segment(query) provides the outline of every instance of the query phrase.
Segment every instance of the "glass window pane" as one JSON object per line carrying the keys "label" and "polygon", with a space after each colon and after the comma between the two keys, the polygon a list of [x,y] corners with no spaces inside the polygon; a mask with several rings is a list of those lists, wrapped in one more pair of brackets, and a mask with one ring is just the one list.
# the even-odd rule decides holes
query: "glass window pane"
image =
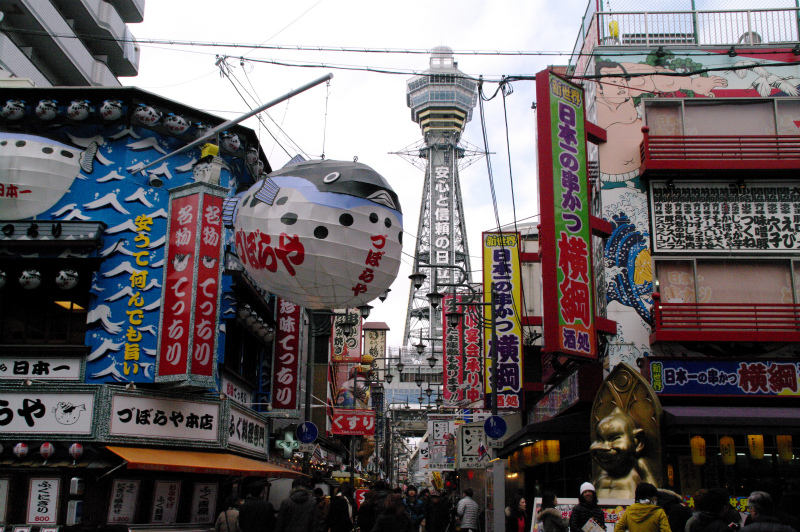
{"label": "glass window pane", "polygon": [[800,100],[789,100],[777,99],[777,129],[779,135],[798,135],[798,130],[797,121],[800,121]]}
{"label": "glass window pane", "polygon": [[696,303],[694,274],[692,261],[656,261],[656,270],[658,282],[658,290],[661,295],[661,301],[664,303]]}
{"label": "glass window pane", "polygon": [[[700,303],[736,303],[769,304],[792,303],[791,275],[788,261],[725,261],[697,260],[697,289]],[[748,279],[758,279],[758,282],[742,282]]]}
{"label": "glass window pane", "polygon": [[650,135],[668,136],[679,135],[683,135],[683,127],[681,107],[680,102],[660,102],[648,101],[645,103],[646,123],[650,130]]}
{"label": "glass window pane", "polygon": [[776,135],[775,116],[772,100],[764,101],[754,101],[712,102],[707,99],[700,101],[686,100],[684,112],[685,127],[685,135]]}

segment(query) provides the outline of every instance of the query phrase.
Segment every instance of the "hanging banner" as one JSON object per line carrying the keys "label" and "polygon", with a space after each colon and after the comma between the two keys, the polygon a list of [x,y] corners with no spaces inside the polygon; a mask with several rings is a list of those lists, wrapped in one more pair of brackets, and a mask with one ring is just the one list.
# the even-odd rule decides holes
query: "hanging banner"
{"label": "hanging banner", "polygon": [[[341,314],[337,314],[333,319],[333,329],[331,337],[331,362],[336,363],[361,363],[361,341],[362,323],[360,311],[357,309],[348,309]],[[352,332],[349,336],[345,336],[341,324],[346,322],[353,324]]]}
{"label": "hanging banner", "polygon": [[[184,386],[209,387],[216,385],[213,373],[216,366],[219,319],[219,288],[222,264],[222,239],[221,208],[226,189],[204,183],[193,183],[171,190],[170,195],[170,206],[164,270],[162,307],[156,375],[155,382],[179,383]],[[130,298],[137,305],[136,298]]]}
{"label": "hanging banner", "polygon": [[548,71],[541,71],[537,76],[539,175],[541,221],[540,238],[544,326],[544,351],[593,359],[597,358],[594,317],[594,282],[592,273],[589,183],[587,177],[586,143],[583,90]]}
{"label": "hanging banner", "polygon": [[800,397],[800,363],[789,360],[753,360],[675,359],[664,358],[654,359],[648,358],[651,385],[658,395],[691,396],[787,397]]}
{"label": "hanging banner", "polygon": [[443,360],[443,397],[446,404],[461,404],[465,396],[464,389],[465,373],[463,347],[464,343],[463,326],[463,319],[459,320],[457,327],[448,326],[447,316],[454,312],[459,312],[463,310],[456,303],[461,301],[461,295],[445,294],[442,304],[443,312],[444,345]]}
{"label": "hanging banner", "polygon": [[347,435],[374,436],[375,432],[375,413],[373,410],[351,409],[333,409],[332,425],[332,433],[338,435]]}
{"label": "hanging banner", "polygon": [[374,358],[375,360],[372,364],[374,368],[380,367],[381,368],[385,367],[386,349],[386,330],[368,330],[364,329],[364,355],[368,355]]}
{"label": "hanging banner", "polygon": [[216,504],[218,488],[218,483],[195,483],[192,501],[191,520],[192,523],[213,523],[216,516]]}
{"label": "hanging banner", "polygon": [[428,442],[429,446],[428,469],[433,470],[445,471],[448,470],[455,470],[456,462],[456,425],[453,417],[430,415],[428,417]]}
{"label": "hanging banner", "polygon": [[275,333],[271,402],[273,410],[295,410],[299,408],[299,377],[300,337],[302,329],[302,316],[301,307],[283,299],[276,297],[276,317],[277,329]]}
{"label": "hanging banner", "polygon": [[[520,238],[518,233],[483,233],[484,299],[489,300],[494,289],[493,305],[495,316],[495,329],[497,336],[497,407],[501,409],[518,409],[523,407],[522,370],[522,332],[520,312],[523,308],[521,298],[522,285],[521,281]],[[485,379],[485,407],[490,409],[495,395],[492,385],[492,360],[487,357]],[[492,329],[488,326],[484,331],[485,338],[484,342],[486,355],[491,357],[492,341]]]}

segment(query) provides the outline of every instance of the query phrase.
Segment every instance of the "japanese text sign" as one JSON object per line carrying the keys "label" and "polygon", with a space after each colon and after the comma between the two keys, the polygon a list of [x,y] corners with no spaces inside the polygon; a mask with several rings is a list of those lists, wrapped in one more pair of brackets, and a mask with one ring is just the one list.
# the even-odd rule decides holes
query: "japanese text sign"
{"label": "japanese text sign", "polygon": [[51,524],[57,523],[58,517],[58,508],[60,497],[59,491],[60,481],[58,478],[34,478],[30,480],[30,485],[26,523],[38,525]]}
{"label": "japanese text sign", "polygon": [[176,522],[177,518],[178,504],[180,497],[181,481],[161,481],[157,480],[155,483],[154,497],[150,523],[153,524],[171,524]]}
{"label": "japanese text sign", "polygon": [[81,358],[65,357],[14,357],[2,356],[0,360],[0,379],[19,379],[32,378],[38,380],[80,380],[82,362]]}
{"label": "japanese text sign", "polygon": [[587,167],[583,89],[547,71],[537,74],[540,200],[541,218],[540,240],[543,278],[544,352],[556,352],[586,358],[597,358],[594,317],[594,285],[591,254],[590,201]]}
{"label": "japanese text sign", "polygon": [[230,413],[228,431],[228,444],[232,447],[236,447],[255,452],[263,456],[266,452],[266,422],[235,407],[230,407]]}
{"label": "japanese text sign", "polygon": [[[522,330],[520,312],[523,308],[521,298],[522,282],[521,284],[520,238],[518,233],[483,233],[483,250],[484,296],[487,300],[491,298],[495,316],[495,329],[497,337],[497,391],[493,390],[491,374],[493,370],[491,360],[486,360],[485,385],[485,393],[486,407],[490,407],[496,396],[498,408],[518,409],[523,407]],[[492,330],[489,325],[484,331],[485,354],[491,353],[492,346]]]}
{"label": "japanese text sign", "polygon": [[300,338],[302,327],[302,320],[301,307],[295,304],[280,298],[276,298],[276,315],[277,329],[275,335],[275,342],[272,383],[272,409],[293,410],[298,408]]}
{"label": "japanese text sign", "polygon": [[171,199],[167,234],[162,313],[160,331],[156,382],[188,381],[197,384],[212,384],[216,359],[219,318],[219,307],[222,247],[222,189],[201,182],[174,190]]}
{"label": "japanese text sign", "polygon": [[[451,167],[453,163],[445,159],[446,164],[440,165],[433,161],[430,169],[432,174],[428,180],[430,188],[428,192],[430,198],[429,223],[431,236],[430,243],[430,264],[453,264],[456,238],[455,233],[456,222],[453,218],[454,207],[453,198],[455,191],[455,172]],[[451,282],[452,269],[447,268],[441,268],[430,271],[429,276],[436,275],[439,282],[447,283]]]}
{"label": "japanese text sign", "polygon": [[428,415],[428,441],[429,447],[428,468],[431,470],[455,470],[456,462],[456,423],[453,418],[444,416]]}
{"label": "japanese text sign", "polygon": [[658,395],[681,395],[698,396],[702,395],[729,396],[795,397],[800,396],[800,363],[790,360],[731,360],[651,359],[650,364],[650,382]]}
{"label": "japanese text sign", "polygon": [[119,393],[112,396],[110,429],[108,434],[119,437],[132,436],[139,438],[164,438],[186,440],[201,440],[205,442],[216,442],[218,438],[218,430],[220,418],[220,404],[151,397],[141,397]]}
{"label": "japanese text sign", "polygon": [[[337,314],[333,319],[333,332],[331,336],[331,362],[336,363],[348,362],[349,363],[360,363],[361,359],[361,339],[362,321],[359,309],[348,309],[345,313]],[[345,336],[341,325],[346,322],[353,324],[352,332],[349,336]]]}
{"label": "japanese text sign", "polygon": [[[478,320],[481,313],[481,307],[474,307],[468,310],[464,307],[455,304],[466,299],[463,295],[446,294],[443,301],[443,326],[445,333],[444,361],[443,365],[444,399],[447,404],[462,405],[475,403],[483,398],[483,368],[481,330]],[[457,327],[450,327],[447,323],[447,315],[452,312],[463,312],[463,315]]]}
{"label": "japanese text sign", "polygon": [[4,392],[0,397],[0,432],[7,433],[46,434],[57,434],[62,435],[75,434],[92,435],[92,421],[94,413],[95,393],[34,392],[26,391],[24,392]]}
{"label": "japanese text sign", "polygon": [[333,414],[331,424],[333,434],[342,435],[351,435],[372,436],[375,432],[375,413],[373,410],[353,409],[333,409]]}
{"label": "japanese text sign", "polygon": [[213,523],[216,515],[216,503],[218,488],[218,484],[214,483],[195,483],[194,488],[192,501],[191,518],[191,523]]}
{"label": "japanese text sign", "polygon": [[140,485],[140,480],[122,480],[118,479],[113,481],[107,521],[108,524],[125,523],[132,523],[134,518]]}

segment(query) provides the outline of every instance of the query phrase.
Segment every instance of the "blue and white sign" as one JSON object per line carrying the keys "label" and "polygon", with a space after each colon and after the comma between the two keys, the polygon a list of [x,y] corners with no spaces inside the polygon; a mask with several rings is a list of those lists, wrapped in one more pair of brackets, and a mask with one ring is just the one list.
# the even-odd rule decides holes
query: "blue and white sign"
{"label": "blue and white sign", "polygon": [[507,429],[507,425],[504,419],[500,416],[490,416],[484,423],[484,429],[488,437],[494,439],[502,438],[506,433]]}
{"label": "blue and white sign", "polygon": [[313,422],[306,421],[299,425],[296,431],[296,435],[298,439],[301,443],[309,444],[314,442],[318,436],[318,429]]}

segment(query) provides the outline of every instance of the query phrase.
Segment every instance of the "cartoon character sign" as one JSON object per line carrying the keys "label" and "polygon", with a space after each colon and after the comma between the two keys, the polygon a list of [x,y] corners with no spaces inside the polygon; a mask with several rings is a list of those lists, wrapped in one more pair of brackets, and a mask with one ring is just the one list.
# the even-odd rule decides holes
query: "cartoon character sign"
{"label": "cartoon character sign", "polygon": [[398,198],[385,179],[367,165],[330,160],[305,162],[283,168],[236,197],[232,218],[235,234],[236,251],[248,274],[266,290],[304,307],[314,309],[354,308],[372,301],[388,288],[396,277],[400,262],[402,230],[402,216]]}

